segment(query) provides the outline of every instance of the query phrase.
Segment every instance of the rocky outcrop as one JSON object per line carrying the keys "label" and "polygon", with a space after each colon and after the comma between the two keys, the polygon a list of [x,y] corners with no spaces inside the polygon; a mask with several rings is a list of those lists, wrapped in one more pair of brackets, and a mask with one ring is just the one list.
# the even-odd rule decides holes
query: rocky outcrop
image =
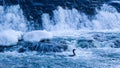
{"label": "rocky outcrop", "polygon": [[96,47],[93,42],[93,40],[85,39],[78,39],[77,42],[77,47],[86,48],[95,48]]}
{"label": "rocky outcrop", "polygon": [[61,52],[66,50],[67,49],[67,45],[63,44],[53,43],[47,43],[43,42],[45,43],[37,42],[38,43],[34,42],[34,43],[27,42],[24,43],[25,47],[24,45],[23,47],[19,49],[19,52],[22,52],[24,49],[24,51],[28,50],[32,51],[45,52]]}
{"label": "rocky outcrop", "polygon": [[8,46],[0,46],[0,52],[9,51],[18,51],[20,53],[28,51],[32,51],[43,52],[62,52],[67,50],[68,48],[68,44],[61,42],[60,41],[62,40],[59,40],[59,43],[57,39],[57,42],[56,40],[48,39],[43,39],[45,40],[41,40],[40,42],[27,42],[23,40],[20,40],[17,44],[13,46],[14,45]]}
{"label": "rocky outcrop", "polygon": [[64,42],[66,42],[66,40],[61,39],[57,38],[53,38],[53,37],[52,33],[48,32],[44,30],[40,30],[28,32],[24,33],[24,34],[19,31],[9,30],[5,30],[7,31],[1,31],[0,38],[0,52],[9,51],[17,50],[18,52],[31,51],[46,52],[61,52],[67,50],[68,46],[68,44]]}

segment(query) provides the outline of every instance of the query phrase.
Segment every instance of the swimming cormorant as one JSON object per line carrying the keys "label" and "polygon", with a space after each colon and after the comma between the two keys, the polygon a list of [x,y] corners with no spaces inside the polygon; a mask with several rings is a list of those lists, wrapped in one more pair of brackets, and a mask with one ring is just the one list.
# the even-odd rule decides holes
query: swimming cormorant
{"label": "swimming cormorant", "polygon": [[76,49],[74,49],[72,50],[73,54],[74,55],[70,55],[68,56],[72,57],[76,55],[75,52]]}

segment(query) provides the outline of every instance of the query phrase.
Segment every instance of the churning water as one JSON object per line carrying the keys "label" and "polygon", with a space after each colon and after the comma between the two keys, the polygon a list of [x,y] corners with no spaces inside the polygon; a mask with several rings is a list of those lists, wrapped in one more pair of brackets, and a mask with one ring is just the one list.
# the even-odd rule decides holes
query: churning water
{"label": "churning water", "polygon": [[[25,18],[21,9],[19,5],[6,7],[2,6],[0,6],[0,52],[1,50],[0,57],[0,67],[3,68],[120,68],[120,13],[112,6],[105,4],[100,8],[102,9],[96,9],[97,14],[90,18],[90,17],[74,8],[73,9],[63,8],[60,6],[55,10],[53,10],[53,14],[52,19],[49,14],[45,13],[43,13],[41,17],[42,19],[42,25],[44,29],[45,30],[28,30],[28,28],[33,28],[29,22]],[[72,57],[69,57],[70,54],[72,54],[72,49],[76,49],[75,54],[76,52],[76,56]],[[48,40],[43,40],[43,39],[47,39]]]}

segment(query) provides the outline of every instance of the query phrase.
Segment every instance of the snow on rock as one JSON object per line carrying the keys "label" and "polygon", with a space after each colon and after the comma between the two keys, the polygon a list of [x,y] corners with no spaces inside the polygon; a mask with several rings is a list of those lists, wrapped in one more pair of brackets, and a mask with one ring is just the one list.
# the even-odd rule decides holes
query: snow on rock
{"label": "snow on rock", "polygon": [[21,39],[22,35],[22,32],[18,31],[10,30],[3,30],[5,31],[0,31],[0,46],[7,46],[16,45],[19,39]]}
{"label": "snow on rock", "polygon": [[49,39],[53,37],[52,33],[48,32],[44,30],[36,30],[34,31],[33,31],[25,33],[23,37],[24,41],[33,42],[38,42],[44,39]]}

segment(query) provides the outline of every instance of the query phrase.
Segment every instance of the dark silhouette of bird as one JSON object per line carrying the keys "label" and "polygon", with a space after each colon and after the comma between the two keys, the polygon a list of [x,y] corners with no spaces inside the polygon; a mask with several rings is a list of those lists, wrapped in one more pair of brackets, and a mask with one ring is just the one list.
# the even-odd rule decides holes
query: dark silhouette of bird
{"label": "dark silhouette of bird", "polygon": [[76,49],[74,49],[72,50],[73,54],[68,56],[72,57],[76,55],[75,52]]}

